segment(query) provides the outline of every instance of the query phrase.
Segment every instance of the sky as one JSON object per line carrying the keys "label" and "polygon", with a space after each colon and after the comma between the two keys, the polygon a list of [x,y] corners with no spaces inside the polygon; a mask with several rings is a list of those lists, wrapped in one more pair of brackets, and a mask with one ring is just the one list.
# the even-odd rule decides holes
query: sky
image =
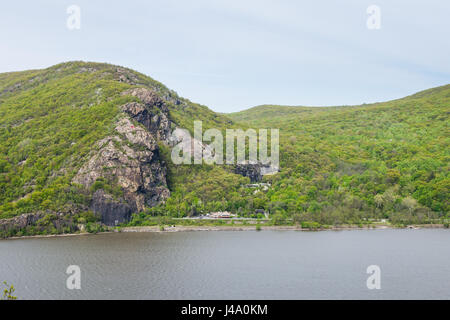
{"label": "sky", "polygon": [[[0,72],[44,68],[66,61],[76,60],[106,62],[131,68],[158,80],[182,96],[219,112],[232,112],[263,104],[318,106],[363,104],[400,98],[428,88],[450,83],[450,0],[420,0],[317,0],[313,1],[263,0],[186,0],[114,1],[49,0],[33,1],[2,1],[0,13]],[[80,9],[79,29],[68,28],[67,20],[74,16],[66,10],[73,4]],[[379,8],[379,16],[366,10],[374,4]]]}

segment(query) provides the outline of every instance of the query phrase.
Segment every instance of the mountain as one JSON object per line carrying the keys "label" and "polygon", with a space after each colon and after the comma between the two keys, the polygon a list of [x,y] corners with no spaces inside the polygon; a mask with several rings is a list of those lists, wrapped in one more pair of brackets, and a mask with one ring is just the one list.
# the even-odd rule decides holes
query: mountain
{"label": "mountain", "polygon": [[[256,217],[255,210],[268,211],[275,221],[315,221],[322,224],[360,223],[366,219],[388,218],[397,223],[417,222],[428,223],[449,215],[449,148],[448,121],[450,101],[450,85],[424,91],[402,99],[369,105],[319,108],[278,106],[261,106],[233,114],[218,114],[203,106],[183,98],[150,77],[126,68],[102,63],[68,62],[45,69],[0,74],[0,236],[72,232],[78,231],[84,225],[99,231],[105,225],[113,226],[120,223],[143,224],[152,216],[184,217],[215,211],[230,211],[243,216]],[[271,186],[256,190],[247,186],[251,181],[260,180],[259,165],[247,164],[243,166],[217,165],[175,165],[171,159],[171,153],[179,138],[175,133],[177,128],[184,128],[193,133],[194,120],[202,120],[203,130],[215,128],[222,132],[234,128],[280,128],[280,172],[261,178]]]}
{"label": "mountain", "polygon": [[[112,225],[129,220],[132,213],[162,204],[173,194],[168,206],[176,200],[182,203],[189,188],[197,189],[197,180],[203,181],[201,188],[209,187],[217,194],[212,198],[222,200],[221,194],[232,191],[233,187],[219,182],[223,178],[238,187],[242,182],[243,177],[221,167],[211,168],[204,166],[192,170],[187,166],[172,167],[170,159],[171,133],[176,128],[186,128],[192,132],[193,120],[202,120],[204,129],[234,127],[231,120],[215,113],[207,108],[180,97],[160,83],[142,74],[126,68],[100,63],[68,62],[45,69],[0,74],[0,220],[4,230],[17,225],[20,230],[28,228],[27,234],[36,232],[31,226],[50,226],[50,232],[71,232],[78,221],[94,220],[99,217],[104,224]],[[208,178],[217,179],[207,185]],[[208,189],[202,194],[208,196]]]}

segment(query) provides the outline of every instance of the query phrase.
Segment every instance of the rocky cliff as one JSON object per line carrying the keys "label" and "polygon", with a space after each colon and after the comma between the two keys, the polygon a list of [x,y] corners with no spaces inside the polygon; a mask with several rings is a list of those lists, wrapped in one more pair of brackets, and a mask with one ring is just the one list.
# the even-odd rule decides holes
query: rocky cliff
{"label": "rocky cliff", "polygon": [[168,109],[155,92],[144,88],[137,88],[122,93],[138,97],[141,103],[135,102],[128,103],[119,107],[123,112],[115,126],[115,134],[100,140],[84,165],[80,169],[72,181],[90,189],[100,179],[104,179],[110,184],[120,186],[122,194],[115,197],[103,189],[95,190],[92,200],[91,209],[101,215],[102,222],[108,225],[115,225],[129,220],[131,213],[142,211],[147,207],[152,207],[165,201],[170,195],[166,180],[167,168],[159,153],[158,141],[167,142],[170,134],[170,122],[168,114]]}

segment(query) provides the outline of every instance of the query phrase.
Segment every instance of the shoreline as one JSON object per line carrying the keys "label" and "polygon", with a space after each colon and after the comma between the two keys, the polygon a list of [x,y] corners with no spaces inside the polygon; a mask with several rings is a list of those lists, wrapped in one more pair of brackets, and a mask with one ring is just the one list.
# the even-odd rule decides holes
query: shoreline
{"label": "shoreline", "polygon": [[331,226],[327,228],[324,227],[315,229],[303,228],[300,226],[266,226],[260,225],[261,229],[260,230],[256,230],[256,225],[248,226],[185,226],[181,225],[177,226],[170,226],[164,227],[164,230],[160,230],[159,226],[145,226],[123,227],[120,232],[128,233],[139,232],[152,232],[161,233],[180,232],[201,231],[274,231],[307,231],[311,232],[320,231],[334,231],[357,230],[372,230],[395,229],[444,229],[443,224],[432,224],[428,225],[413,225],[405,227],[397,227],[389,225],[373,225],[370,227],[348,226]]}
{"label": "shoreline", "polygon": [[405,227],[398,227],[384,224],[382,225],[374,225],[362,227],[349,225],[343,226],[334,226],[318,228],[317,229],[303,228],[299,226],[282,225],[278,226],[266,226],[260,225],[261,229],[257,230],[256,225],[236,226],[188,226],[182,225],[168,226],[164,226],[164,230],[160,230],[160,226],[142,226],[124,227],[114,230],[96,233],[89,233],[85,232],[61,234],[39,235],[18,236],[2,239],[1,240],[13,240],[22,239],[45,238],[63,237],[82,236],[86,236],[99,234],[122,233],[161,233],[184,232],[209,231],[282,231],[304,231],[309,232],[332,231],[372,230],[401,229],[445,229],[443,224],[435,224],[413,225]]}

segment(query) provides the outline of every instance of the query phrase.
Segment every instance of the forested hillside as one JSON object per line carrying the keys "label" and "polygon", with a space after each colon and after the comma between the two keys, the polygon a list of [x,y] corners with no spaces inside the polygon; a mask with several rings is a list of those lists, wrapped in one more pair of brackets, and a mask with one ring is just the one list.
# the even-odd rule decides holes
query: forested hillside
{"label": "forested hillside", "polygon": [[[133,224],[140,224],[154,216],[184,217],[226,210],[244,217],[258,217],[264,211],[270,213],[274,221],[312,221],[322,224],[360,223],[369,219],[389,218],[393,223],[430,223],[449,216],[449,143],[450,85],[427,90],[402,99],[369,105],[313,108],[309,107],[261,106],[237,113],[223,115],[183,98],[153,79],[130,69],[101,63],[69,62],[45,69],[0,74],[0,221],[25,215],[35,215],[33,219],[26,218],[19,229],[11,231],[5,226],[3,231],[5,235],[72,232],[77,224],[97,221],[112,211],[115,215],[104,221],[121,221],[134,214]],[[223,132],[228,128],[280,128],[280,173],[263,177],[270,185],[263,188],[249,188],[250,179],[234,172],[230,165],[174,165],[171,160],[170,133],[176,128],[186,128],[192,132],[194,119],[203,121],[203,129],[216,128]]]}
{"label": "forested hillside", "polygon": [[280,128],[280,160],[281,172],[272,178],[273,188],[262,198],[265,205],[281,215],[299,215],[306,219],[311,219],[333,224],[348,221],[359,221],[364,217],[389,218],[394,221],[420,221],[448,215],[450,187],[449,170],[449,144],[450,84],[424,91],[402,99],[369,105],[315,108],[267,105],[228,115],[231,119],[254,128]]}
{"label": "forested hillside", "polygon": [[[203,128],[223,128],[233,127],[232,121],[215,113],[206,107],[180,97],[173,91],[149,77],[129,69],[107,64],[79,62],[68,62],[45,69],[0,74],[0,219],[8,218],[23,214],[39,212],[50,214],[55,213],[75,213],[89,210],[93,192],[102,189],[116,196],[121,196],[121,189],[115,181],[105,181],[101,178],[90,189],[73,182],[74,177],[95,150],[99,150],[98,142],[116,132],[118,121],[125,116],[121,107],[133,102],[140,102],[140,97],[125,93],[131,90],[148,90],[143,92],[157,94],[152,98],[167,111],[167,130],[172,130],[176,127],[186,128],[192,131],[194,119],[203,121]],[[175,181],[170,186],[177,195],[177,177],[167,177],[168,182]],[[235,175],[220,168],[214,170],[224,177]],[[223,194],[227,185],[215,185],[218,193]],[[169,162],[170,158],[160,159],[163,166]],[[135,129],[143,125],[133,120]],[[162,141],[158,141],[162,149],[167,148]],[[197,180],[196,173],[190,173],[191,178]],[[170,157],[167,153],[161,152],[161,155]],[[197,170],[202,177],[201,170]]]}

